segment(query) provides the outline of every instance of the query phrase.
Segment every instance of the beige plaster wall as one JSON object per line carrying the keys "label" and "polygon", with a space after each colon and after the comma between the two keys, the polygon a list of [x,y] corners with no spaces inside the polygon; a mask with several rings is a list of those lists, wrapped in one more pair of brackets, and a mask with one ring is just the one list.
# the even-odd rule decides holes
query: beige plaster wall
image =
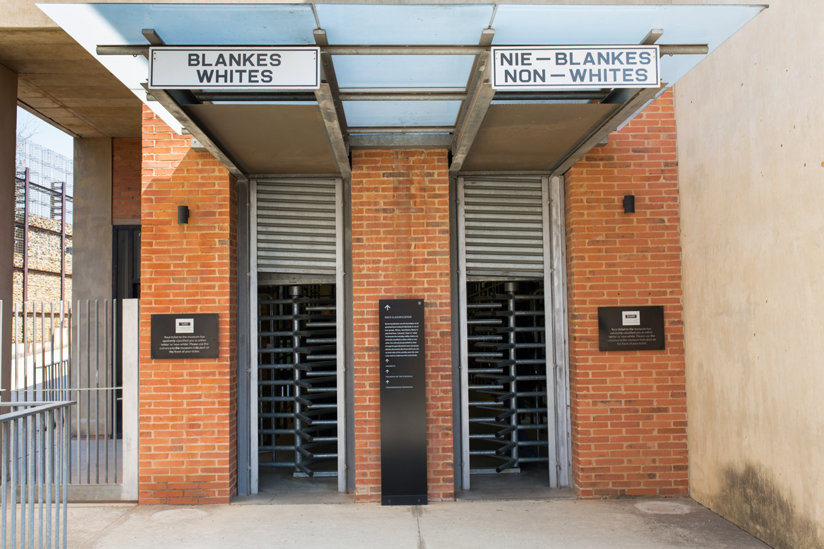
{"label": "beige plaster wall", "polygon": [[824,102],[820,101],[824,86],[824,12],[821,0],[777,0],[675,86],[680,175],[691,495],[776,547],[824,547]]}

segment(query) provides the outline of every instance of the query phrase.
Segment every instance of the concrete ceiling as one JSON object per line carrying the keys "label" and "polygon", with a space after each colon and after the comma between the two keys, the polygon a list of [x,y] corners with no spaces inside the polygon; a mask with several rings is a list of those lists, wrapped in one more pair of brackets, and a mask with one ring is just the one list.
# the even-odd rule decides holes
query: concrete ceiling
{"label": "concrete ceiling", "polygon": [[290,106],[254,105],[190,105],[187,110],[203,129],[212,135],[219,136],[221,149],[250,174],[330,174],[338,172],[326,138],[322,117],[317,106],[311,105]]}
{"label": "concrete ceiling", "polygon": [[466,171],[548,171],[555,160],[574,148],[577,142],[594,126],[605,119],[616,109],[616,105],[591,103],[587,104],[514,104],[492,105],[487,113],[464,166]]}
{"label": "concrete ceiling", "polygon": [[140,133],[141,101],[96,60],[61,29],[55,28],[0,28],[0,63],[18,74],[18,101],[21,106],[76,137],[138,137]]}

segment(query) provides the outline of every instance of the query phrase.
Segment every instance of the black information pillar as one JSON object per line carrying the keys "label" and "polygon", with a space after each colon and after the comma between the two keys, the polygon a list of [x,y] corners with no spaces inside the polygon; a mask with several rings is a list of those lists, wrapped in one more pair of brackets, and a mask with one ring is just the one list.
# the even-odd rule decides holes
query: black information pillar
{"label": "black information pillar", "polygon": [[380,300],[380,381],[382,505],[415,505],[427,503],[426,424],[424,313],[424,301],[415,299],[396,299],[392,300]]}

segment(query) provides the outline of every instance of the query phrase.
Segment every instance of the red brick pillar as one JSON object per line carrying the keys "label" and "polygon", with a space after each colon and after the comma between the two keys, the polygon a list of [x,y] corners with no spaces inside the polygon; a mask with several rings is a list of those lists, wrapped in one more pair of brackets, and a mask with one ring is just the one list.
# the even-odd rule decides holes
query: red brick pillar
{"label": "red brick pillar", "polygon": [[140,214],[141,172],[142,156],[141,152],[142,140],[138,138],[112,138],[112,220],[114,224],[139,224]]}
{"label": "red brick pillar", "polygon": [[[688,491],[685,377],[682,312],[681,259],[675,122],[672,91],[663,95],[621,131],[610,135],[609,144],[592,150],[568,172],[566,179],[566,207],[569,301],[571,400],[574,483],[582,497],[621,495],[686,495]],[[663,305],[665,314],[666,351],[598,352],[598,306]],[[622,207],[623,195],[636,195],[636,214],[624,214]]]}
{"label": "red brick pillar", "polygon": [[454,497],[450,284],[449,227],[449,185],[447,152],[443,150],[373,150],[352,152],[352,229],[354,346],[356,499],[360,501],[379,501],[381,490],[380,448],[379,348],[378,303],[380,299],[421,298],[425,300],[425,311],[428,473],[428,496],[431,501],[449,500]]}
{"label": "red brick pillar", "polygon": [[[236,491],[236,230],[237,208],[235,183],[224,167],[209,154],[192,150],[189,138],[176,135],[144,106],[142,145],[142,200],[140,334],[139,447],[139,502],[145,504],[226,503]],[[154,360],[150,358],[150,315],[163,313],[219,313],[219,359]],[[186,226],[177,224],[177,206],[186,204],[192,213]]]}

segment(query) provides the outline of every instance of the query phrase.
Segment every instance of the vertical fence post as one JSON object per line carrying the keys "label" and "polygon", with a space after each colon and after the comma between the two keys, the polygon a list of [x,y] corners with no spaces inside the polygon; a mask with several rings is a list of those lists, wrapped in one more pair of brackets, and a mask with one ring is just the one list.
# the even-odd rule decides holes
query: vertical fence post
{"label": "vertical fence post", "polygon": [[138,500],[138,384],[139,362],[139,299],[124,299],[122,303],[122,388],[122,417],[123,451],[122,461],[123,465],[123,500]]}
{"label": "vertical fence post", "polygon": [[23,209],[23,247],[22,256],[23,270],[22,293],[22,301],[26,303],[28,295],[28,257],[29,221],[29,201],[30,179],[30,169],[26,167],[24,172]]}
{"label": "vertical fence post", "polygon": [[67,232],[66,228],[67,224],[66,219],[66,208],[67,204],[66,195],[66,183],[65,181],[61,183],[61,240],[61,277],[60,298],[61,302],[65,300],[66,272],[66,253]]}

